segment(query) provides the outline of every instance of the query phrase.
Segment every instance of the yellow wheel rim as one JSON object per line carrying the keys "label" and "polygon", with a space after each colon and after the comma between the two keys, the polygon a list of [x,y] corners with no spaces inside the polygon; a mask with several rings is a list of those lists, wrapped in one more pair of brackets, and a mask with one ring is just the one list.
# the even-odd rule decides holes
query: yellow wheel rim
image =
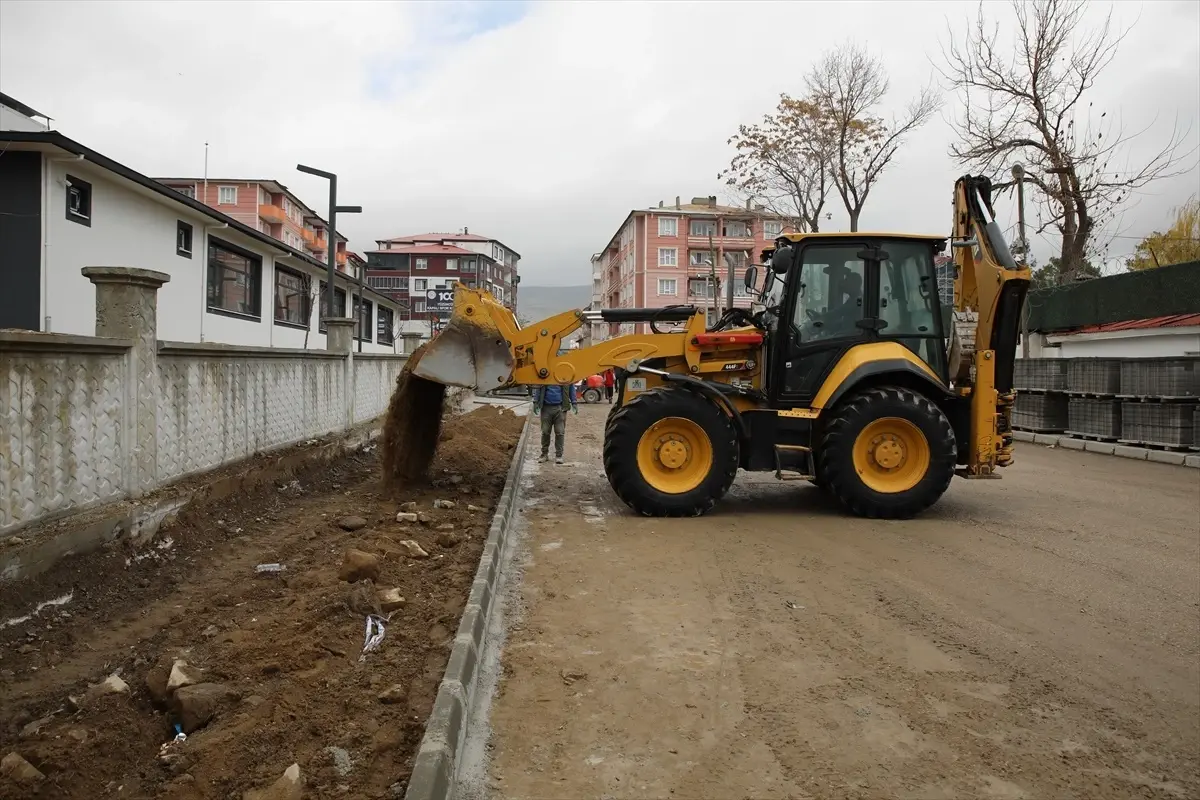
{"label": "yellow wheel rim", "polygon": [[876,492],[888,494],[905,492],[915,487],[928,472],[931,460],[929,444],[924,434],[914,423],[902,418],[888,417],[876,420],[867,425],[856,438],[853,448],[853,459],[855,470],[865,485]]}
{"label": "yellow wheel rim", "polygon": [[639,441],[637,451],[638,467],[642,477],[651,487],[666,494],[684,494],[700,486],[710,471],[713,463],[713,448],[708,435],[699,425],[687,418],[669,417],[656,422],[645,431]]}

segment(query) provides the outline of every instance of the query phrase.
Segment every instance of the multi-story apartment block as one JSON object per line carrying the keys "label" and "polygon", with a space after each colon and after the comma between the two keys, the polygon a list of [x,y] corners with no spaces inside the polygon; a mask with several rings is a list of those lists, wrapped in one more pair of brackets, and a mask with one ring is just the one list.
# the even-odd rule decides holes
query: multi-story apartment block
{"label": "multi-story apartment block", "polygon": [[428,320],[435,325],[448,317],[449,308],[431,297],[430,293],[451,288],[460,281],[472,288],[484,288],[515,313],[517,296],[519,254],[496,239],[469,233],[466,229],[461,233],[430,233],[376,240],[377,249],[367,252],[367,283],[371,288],[408,304],[408,319]]}
{"label": "multi-story apartment block", "polygon": [[[293,248],[323,261],[327,259],[329,227],[326,221],[301,201],[283,184],[270,179],[156,178],[158,182],[170,187],[274,238]],[[346,237],[336,233],[335,258],[337,268],[345,273],[348,255]]]}
{"label": "multi-story apartment block", "polygon": [[[657,208],[631,210],[601,253],[592,256],[593,280],[593,301],[599,308],[660,307],[681,304],[693,304],[710,309],[710,315],[725,304],[724,288],[733,267],[735,306],[749,307],[751,299],[743,286],[745,267],[757,260],[757,254],[783,232],[795,230],[782,218],[748,204],[746,208],[718,205],[716,196],[692,198],[691,203],[681,203],[677,196],[673,206],[660,202]],[[648,330],[648,324],[607,325],[591,334],[593,339]],[[722,289],[719,303],[713,276]]]}

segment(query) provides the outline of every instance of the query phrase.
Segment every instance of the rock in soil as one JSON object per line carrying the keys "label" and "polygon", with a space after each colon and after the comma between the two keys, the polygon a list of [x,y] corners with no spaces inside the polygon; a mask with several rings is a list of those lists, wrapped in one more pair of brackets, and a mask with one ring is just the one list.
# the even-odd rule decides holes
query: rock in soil
{"label": "rock in soil", "polygon": [[[396,522],[401,523],[414,523],[418,522],[418,515],[417,513],[401,511],[396,516]],[[412,506],[416,504],[408,504]]]}
{"label": "rock in soil", "polygon": [[400,547],[404,548],[409,557],[416,559],[426,559],[430,555],[424,550],[420,544],[413,540],[405,540],[398,543]]}
{"label": "rock in soil", "polygon": [[390,687],[378,695],[378,698],[381,703],[389,705],[404,702],[406,695],[403,685],[395,684]]}
{"label": "rock in soil", "polygon": [[570,685],[578,681],[587,679],[588,673],[576,670],[564,669],[561,673],[562,680],[565,684]]}
{"label": "rock in soil", "polygon": [[92,700],[106,695],[117,694],[129,694],[130,690],[128,684],[114,673],[101,682],[90,686],[85,695],[85,699]]}
{"label": "rock in soil", "polygon": [[380,571],[378,557],[373,554],[350,548],[345,551],[343,563],[339,571],[339,579],[351,583],[356,583],[364,579],[374,581],[378,579]]}
{"label": "rock in soil", "polygon": [[354,584],[347,594],[345,602],[348,609],[359,616],[366,616],[370,614],[379,614],[381,610],[380,604],[376,596],[374,585],[371,580],[364,579]]}
{"label": "rock in soil", "polygon": [[417,516],[420,524],[426,525],[432,522],[432,517],[424,512],[420,512]]}
{"label": "rock in soil", "polygon": [[45,776],[37,769],[16,752],[11,752],[0,760],[0,775],[7,777],[15,783],[26,784],[33,784],[44,780]]}
{"label": "rock in soil", "polygon": [[401,594],[399,587],[385,590],[378,590],[377,597],[379,606],[383,613],[390,613],[397,610],[405,604],[406,600]]}
{"label": "rock in soil", "polygon": [[455,501],[440,499],[436,499],[433,503],[433,508],[444,509],[453,509],[457,505]]}
{"label": "rock in soil", "polygon": [[488,510],[485,508],[470,504],[468,504],[467,509],[470,512],[484,512]]}
{"label": "rock in soil", "polygon": [[28,739],[36,737],[39,733],[41,729],[53,721],[53,715],[47,715],[47,716],[31,721],[24,725],[19,734],[20,739]]}
{"label": "rock in soil", "polygon": [[400,512],[416,512],[418,509],[418,504],[414,501],[410,501],[401,504],[399,508]]}
{"label": "rock in soil", "polygon": [[165,687],[168,694],[172,693],[182,687],[204,682],[203,672],[197,668],[191,666],[185,661],[181,659],[176,659],[173,664]]}
{"label": "rock in soil", "polygon": [[173,696],[173,704],[184,732],[189,734],[209,723],[218,713],[224,705],[237,699],[238,694],[235,689],[219,683],[202,683],[180,688]]}
{"label": "rock in soil", "polygon": [[294,763],[270,786],[264,789],[246,791],[243,795],[243,800],[301,800],[303,791],[303,781],[298,763]]}
{"label": "rock in soil", "polygon": [[346,531],[357,531],[367,526],[367,520],[359,516],[347,516],[338,521],[338,527]]}
{"label": "rock in soil", "polygon": [[455,525],[451,523],[444,523],[436,526],[435,531],[451,531],[455,530]]}
{"label": "rock in soil", "polygon": [[459,542],[458,536],[452,532],[444,531],[438,534],[437,539],[440,546],[447,549],[455,547]]}

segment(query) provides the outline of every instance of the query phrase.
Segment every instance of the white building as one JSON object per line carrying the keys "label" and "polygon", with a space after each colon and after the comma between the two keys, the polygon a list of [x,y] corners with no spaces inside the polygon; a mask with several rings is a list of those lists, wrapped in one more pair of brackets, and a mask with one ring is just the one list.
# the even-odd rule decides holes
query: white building
{"label": "white building", "polygon": [[[85,266],[125,266],[156,270],[171,277],[158,293],[159,339],[182,342],[206,342],[263,347],[325,349],[324,327],[314,312],[318,288],[324,308],[326,267],[314,258],[104,156],[37,122],[37,111],[0,94],[0,252],[4,253],[4,291],[0,293],[0,327],[91,336],[95,333],[95,287],[80,271]],[[403,349],[394,324],[400,319],[398,303],[369,289],[364,290],[358,335],[364,352],[396,352]],[[335,317],[351,316],[351,305],[357,307],[358,285],[347,274],[335,274]]]}
{"label": "white building", "polygon": [[1200,356],[1200,313],[1176,315],[1095,325],[1071,331],[1030,334],[1030,357],[1047,358],[1143,358]]}

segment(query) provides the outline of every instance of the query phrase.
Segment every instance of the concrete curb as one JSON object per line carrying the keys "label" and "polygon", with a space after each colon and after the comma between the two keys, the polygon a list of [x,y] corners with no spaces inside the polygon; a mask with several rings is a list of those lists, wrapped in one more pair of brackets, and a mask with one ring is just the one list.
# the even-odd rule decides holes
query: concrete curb
{"label": "concrete curb", "polygon": [[1076,438],[1068,435],[1046,434],[1015,430],[1013,433],[1015,441],[1050,446],[1056,446],[1074,450],[1081,450],[1100,454],[1193,468],[1200,468],[1200,453],[1192,452],[1159,450]]}
{"label": "concrete curb", "polygon": [[496,596],[505,554],[511,543],[510,526],[518,508],[521,473],[533,417],[528,417],[519,440],[480,560],[470,594],[464,610],[444,675],[417,754],[404,800],[447,800],[454,796],[457,779],[457,764],[462,754],[478,680],[478,665]]}

